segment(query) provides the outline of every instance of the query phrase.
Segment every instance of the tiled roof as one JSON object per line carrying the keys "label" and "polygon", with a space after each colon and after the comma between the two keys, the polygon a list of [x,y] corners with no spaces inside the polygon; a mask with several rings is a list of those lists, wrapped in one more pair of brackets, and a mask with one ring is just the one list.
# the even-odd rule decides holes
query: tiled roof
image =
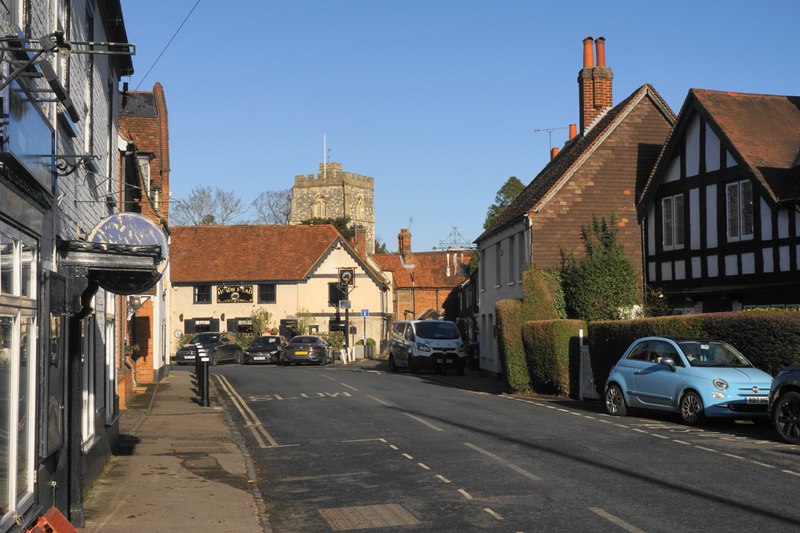
{"label": "tiled roof", "polygon": [[666,102],[650,84],[645,84],[636,90],[627,98],[609,110],[583,135],[568,141],[555,158],[551,160],[529,184],[497,218],[494,224],[477,238],[476,243],[514,223],[521,217],[538,206],[547,198],[548,194],[570,174],[572,170],[582,164],[586,155],[601,142],[606,132],[613,128],[629,109],[645,96],[650,96],[663,113],[674,120],[674,114]]}
{"label": "tiled roof", "polygon": [[172,282],[179,283],[231,281],[292,281],[304,279],[338,240],[348,249],[350,248],[333,225],[235,225],[231,226],[179,226],[171,228],[170,260]]}
{"label": "tiled roof", "polygon": [[[414,252],[406,259],[404,268],[400,254],[378,254],[371,256],[379,264],[382,270],[393,272],[395,285],[400,289],[412,287],[411,273],[414,272],[414,288],[452,288],[457,286],[468,278],[467,272],[472,251],[464,251],[464,260],[460,262],[461,252],[456,252],[458,259],[454,267],[454,252],[443,252]],[[450,264],[450,276],[447,275],[447,268],[448,256]]]}
{"label": "tiled roof", "polygon": [[640,217],[642,207],[652,191],[651,185],[656,176],[661,175],[668,163],[667,159],[675,150],[675,143],[680,139],[691,115],[696,110],[702,116],[720,138],[724,147],[732,151],[737,162],[750,172],[752,177],[760,182],[775,201],[795,201],[800,199],[800,97],[790,96],[736,93],[701,89],[690,89],[679,115],[678,121],[662,151],[640,199]]}

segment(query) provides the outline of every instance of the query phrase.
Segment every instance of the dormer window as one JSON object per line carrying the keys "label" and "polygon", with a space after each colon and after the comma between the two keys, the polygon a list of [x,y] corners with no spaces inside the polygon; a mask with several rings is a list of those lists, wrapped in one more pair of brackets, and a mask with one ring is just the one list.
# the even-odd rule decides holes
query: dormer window
{"label": "dormer window", "polygon": [[748,240],[753,238],[753,197],[752,184],[748,179],[737,182],[726,184],[727,231],[727,238],[729,242],[734,242],[742,240]]}

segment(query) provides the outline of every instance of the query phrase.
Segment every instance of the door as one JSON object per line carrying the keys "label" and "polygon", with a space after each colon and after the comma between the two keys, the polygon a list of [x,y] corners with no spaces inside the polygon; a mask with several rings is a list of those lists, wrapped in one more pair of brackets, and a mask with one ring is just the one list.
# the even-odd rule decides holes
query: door
{"label": "door", "polygon": [[[678,371],[681,360],[674,346],[666,341],[654,340],[649,342],[648,359],[645,365],[634,374],[636,393],[640,401],[648,407],[661,408],[675,407],[679,380]],[[676,369],[660,362],[663,357],[671,357],[675,363]]]}

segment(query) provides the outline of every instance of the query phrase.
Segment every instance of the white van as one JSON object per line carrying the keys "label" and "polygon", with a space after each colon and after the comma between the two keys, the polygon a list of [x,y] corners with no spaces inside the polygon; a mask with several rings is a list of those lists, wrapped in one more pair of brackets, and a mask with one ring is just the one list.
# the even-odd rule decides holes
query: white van
{"label": "white van", "polygon": [[454,368],[459,375],[463,374],[467,361],[467,354],[458,329],[454,322],[439,320],[403,320],[394,322],[392,326],[392,337],[390,346],[389,365],[391,371],[396,371],[400,368],[407,368],[413,373],[420,369],[432,369],[438,372],[445,373],[447,368]]}

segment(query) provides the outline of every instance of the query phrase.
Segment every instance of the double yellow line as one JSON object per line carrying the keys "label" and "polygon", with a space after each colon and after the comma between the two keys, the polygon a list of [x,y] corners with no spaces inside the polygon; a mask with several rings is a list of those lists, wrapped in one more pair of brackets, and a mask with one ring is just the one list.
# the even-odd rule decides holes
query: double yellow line
{"label": "double yellow line", "polygon": [[220,386],[226,393],[234,405],[241,415],[247,427],[250,429],[260,448],[269,448],[280,447],[276,440],[269,434],[253,411],[249,407],[245,401],[238,393],[224,375],[214,374]]}

